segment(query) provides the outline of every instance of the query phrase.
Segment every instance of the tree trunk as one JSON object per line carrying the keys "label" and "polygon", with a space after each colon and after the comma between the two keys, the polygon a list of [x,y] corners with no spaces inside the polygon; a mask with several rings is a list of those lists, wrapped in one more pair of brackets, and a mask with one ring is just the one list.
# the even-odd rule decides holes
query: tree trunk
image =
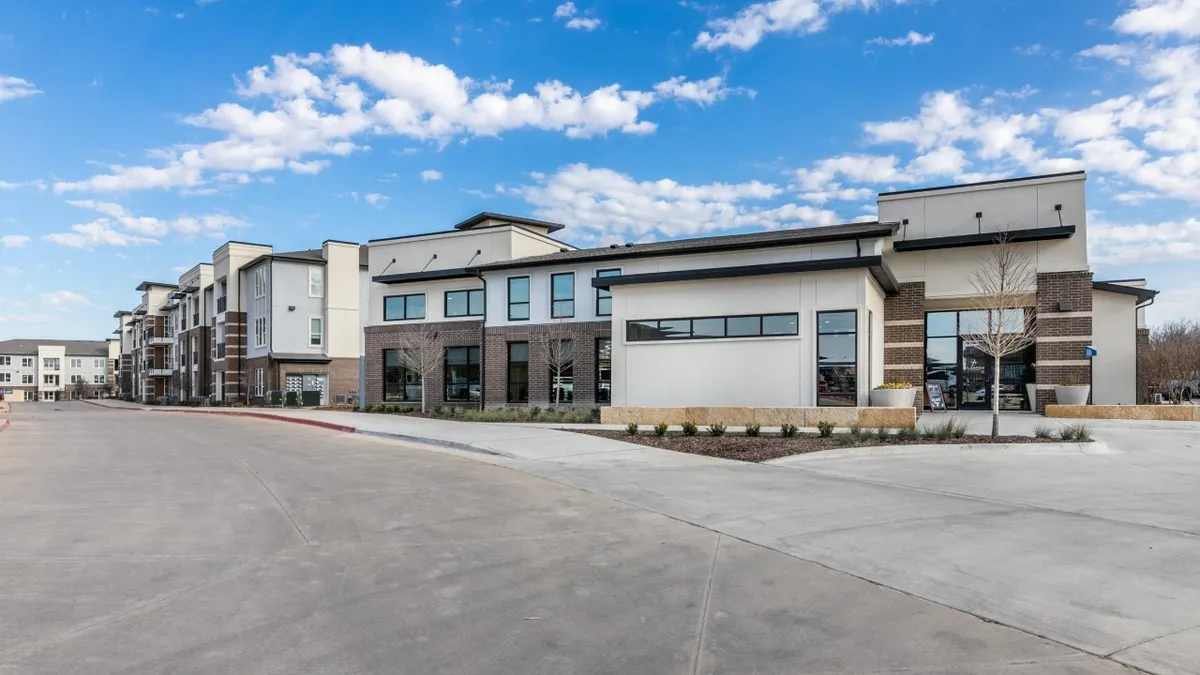
{"label": "tree trunk", "polygon": [[992,391],[992,426],[991,435],[993,439],[999,437],[999,393],[1001,366],[999,357],[994,357],[994,379]]}
{"label": "tree trunk", "polygon": [[422,416],[423,415],[427,414],[427,389],[426,384],[424,380],[426,379],[423,374],[422,379],[421,409]]}

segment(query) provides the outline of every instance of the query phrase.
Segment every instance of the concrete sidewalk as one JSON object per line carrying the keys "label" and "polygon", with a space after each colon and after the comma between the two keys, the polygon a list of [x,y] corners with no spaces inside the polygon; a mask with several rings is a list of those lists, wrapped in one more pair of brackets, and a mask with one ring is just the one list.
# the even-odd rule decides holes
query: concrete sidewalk
{"label": "concrete sidewalk", "polygon": [[[271,410],[270,416],[352,429],[357,433],[432,445],[631,504],[852,575],[1154,673],[1200,673],[1200,500],[1200,459],[1188,449],[1196,430],[1175,425],[1095,425],[1096,436],[1113,450],[1106,454],[973,451],[961,449],[915,455],[868,453],[770,466],[706,458],[536,426],[470,423],[333,411]],[[243,415],[261,410],[211,409],[207,413]],[[1050,421],[1030,416],[1009,424],[1031,426]],[[984,423],[985,415],[968,421],[972,426]],[[110,401],[108,407],[140,408]]]}

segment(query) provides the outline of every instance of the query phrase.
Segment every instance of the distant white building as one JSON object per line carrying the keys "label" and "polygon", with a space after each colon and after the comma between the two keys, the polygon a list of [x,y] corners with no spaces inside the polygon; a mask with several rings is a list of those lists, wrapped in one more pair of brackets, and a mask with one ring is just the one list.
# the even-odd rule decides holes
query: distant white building
{"label": "distant white building", "polygon": [[107,397],[113,389],[116,360],[119,353],[119,345],[116,340],[102,341],[72,341],[25,339],[0,340],[0,391],[8,401],[52,401]]}

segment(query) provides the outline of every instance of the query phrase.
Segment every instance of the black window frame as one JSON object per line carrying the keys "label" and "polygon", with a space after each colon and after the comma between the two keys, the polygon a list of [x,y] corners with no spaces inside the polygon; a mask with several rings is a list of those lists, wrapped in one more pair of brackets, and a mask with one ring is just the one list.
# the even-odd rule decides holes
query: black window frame
{"label": "black window frame", "polygon": [[[596,382],[595,403],[598,405],[612,405],[612,348],[613,340],[610,338],[597,338],[595,341],[595,358],[596,370],[595,374]],[[602,399],[600,393],[602,390],[601,386],[605,381],[602,377],[603,372],[601,354],[601,344],[608,341],[609,350],[607,362],[609,375],[607,382],[609,385],[608,392],[608,396],[606,400]]]}
{"label": "black window frame", "polygon": [[[607,289],[597,288],[595,302],[595,316],[600,317],[612,317],[612,308],[611,303],[612,297],[611,290]],[[595,273],[595,278],[617,277],[621,276],[622,268],[609,268],[607,269],[597,269]],[[605,313],[600,312],[600,302],[605,299],[609,300],[609,311]]]}
{"label": "black window frame", "polygon": [[[423,391],[424,384],[422,374],[404,365],[402,360],[397,357],[398,366],[388,366],[388,353],[401,351],[397,349],[383,349],[382,354],[383,379],[382,381],[381,400],[387,403],[408,402],[420,402],[421,398],[419,393],[416,398],[408,398],[408,391],[407,373],[414,373]],[[401,398],[388,398],[388,370],[398,370],[401,374]]]}
{"label": "black window frame", "polygon": [[[550,273],[549,304],[550,319],[566,319],[575,317],[576,283],[576,274],[573,270],[568,272]],[[571,278],[571,295],[569,299],[560,299],[555,296],[555,279],[559,277],[565,277],[568,276]],[[556,305],[560,302],[570,302],[570,314],[557,314]]]}
{"label": "black window frame", "polygon": [[[626,320],[626,342],[672,342],[688,340],[756,339],[784,337],[795,337],[800,335],[799,313],[769,313],[767,314],[755,314],[689,317],[660,319]],[[633,327],[648,324],[657,324],[654,329],[659,330],[662,323],[689,322],[688,336],[645,338],[635,335]],[[758,330],[756,334],[747,334],[729,335],[729,319],[758,319]],[[782,317],[792,319],[794,330],[786,333],[778,332],[769,334],[764,332],[764,319]],[[719,320],[724,322],[723,335],[695,335],[694,321],[714,321]]]}
{"label": "black window frame", "polygon": [[[859,373],[859,346],[857,338],[859,332],[858,317],[858,308],[851,309],[823,310],[816,312],[814,329],[816,369],[815,375],[816,395],[816,406],[821,407],[858,407],[859,389],[858,385]],[[819,381],[820,377],[820,370],[822,366],[831,367],[842,367],[849,366],[854,368],[854,391],[830,391],[825,393],[829,395],[853,395],[855,401],[853,405],[822,405]],[[854,359],[852,363],[846,362],[839,362],[821,363],[821,336],[853,335]],[[854,331],[821,332],[821,316],[828,314],[848,314],[853,314]]]}
{"label": "black window frame", "polygon": [[[444,317],[449,318],[474,317],[483,317],[486,313],[486,298],[484,289],[480,288],[478,289],[465,289],[449,290],[444,292]],[[449,296],[454,293],[467,293],[467,313],[463,314],[451,314],[449,306]],[[478,313],[471,313],[471,300],[472,294],[478,293],[481,298],[481,311]]]}
{"label": "black window frame", "polygon": [[[507,305],[508,308],[507,313],[508,321],[531,321],[531,299],[532,295],[531,278],[528,274],[520,276],[507,277],[506,281]],[[514,302],[513,298],[512,287],[513,281],[524,279],[526,286],[526,299],[523,301],[518,301]],[[513,317],[513,306],[525,306],[527,315],[523,318]]]}
{"label": "black window frame", "polygon": [[[506,402],[511,403],[529,403],[529,385],[530,343],[526,341],[507,342],[506,381]],[[513,361],[513,345],[522,345],[526,348],[525,361]],[[513,370],[514,364],[523,364],[524,368],[524,380],[520,381],[513,378]],[[524,388],[524,396],[513,396],[514,384],[522,384]]]}
{"label": "black window frame", "polygon": [[[413,293],[411,294],[402,294],[385,296],[383,300],[383,322],[416,321],[426,319],[428,308],[426,293]],[[404,312],[402,312],[403,316],[399,318],[388,318],[388,301],[395,298],[403,299]],[[421,316],[417,317],[407,317],[408,311],[409,298],[421,297],[423,307]]]}
{"label": "black window frame", "polygon": [[[448,402],[472,402],[470,394],[472,385],[478,385],[482,395],[481,364],[481,348],[477,346],[453,346],[444,348],[443,355],[443,370],[444,400]],[[466,391],[466,398],[451,397],[450,390],[452,384],[450,373],[452,365],[449,358],[451,350],[467,350],[466,366],[467,370]],[[474,369],[474,380],[471,376],[472,365]],[[471,359],[472,350],[474,350],[475,360]]]}

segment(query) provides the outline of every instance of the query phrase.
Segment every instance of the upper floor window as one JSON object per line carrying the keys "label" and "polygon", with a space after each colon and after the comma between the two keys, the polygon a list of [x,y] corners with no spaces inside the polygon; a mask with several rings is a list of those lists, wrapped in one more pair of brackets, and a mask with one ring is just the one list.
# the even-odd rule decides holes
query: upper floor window
{"label": "upper floor window", "polygon": [[[253,281],[254,295],[255,299],[265,297],[267,285],[267,269],[266,265],[261,265],[254,270],[254,277]],[[310,268],[310,295],[311,293],[311,269],[321,270],[321,268]]]}
{"label": "upper floor window", "polygon": [[0,366],[11,366],[11,357],[7,356],[0,356]]}
{"label": "upper floor window", "polygon": [[508,278],[508,320],[513,321],[530,319],[530,279],[528,276]]}
{"label": "upper floor window", "polygon": [[771,315],[755,315],[628,321],[626,339],[630,342],[653,341],[674,341],[684,339],[748,338],[798,335],[798,314],[775,314]]}
{"label": "upper floor window", "polygon": [[319,317],[310,317],[310,346],[322,346],[323,342],[323,319]]}
{"label": "upper floor window", "polygon": [[411,294],[409,295],[388,296],[384,298],[384,321],[416,320],[425,318],[425,294]]}
{"label": "upper floor window", "polygon": [[[597,289],[596,304],[596,316],[612,316],[612,300],[611,291],[606,289]],[[607,269],[605,270],[599,270],[595,273],[597,278],[621,276],[621,269]]]}
{"label": "upper floor window", "polygon": [[105,368],[105,360],[100,358],[93,359],[94,368]]}
{"label": "upper floor window", "polygon": [[484,316],[484,289],[474,289],[472,290],[450,291],[445,292],[445,317]]}
{"label": "upper floor window", "polygon": [[56,371],[60,369],[60,360],[57,358],[43,358],[43,368],[47,370],[54,370]]}
{"label": "upper floor window", "polygon": [[26,357],[22,359],[22,368],[30,368],[34,367],[34,363],[35,359],[32,357]]}
{"label": "upper floor window", "polygon": [[70,368],[74,369],[78,369],[82,368],[82,358],[70,358]]}
{"label": "upper floor window", "polygon": [[308,268],[309,290],[309,297],[316,298],[324,298],[324,267],[318,266],[311,266]]}
{"label": "upper floor window", "polygon": [[575,316],[574,303],[574,287],[575,275],[574,272],[551,274],[551,318],[571,318]]}
{"label": "upper floor window", "polygon": [[267,340],[267,317],[257,317],[254,321],[254,329],[255,347],[260,348],[266,346]]}

